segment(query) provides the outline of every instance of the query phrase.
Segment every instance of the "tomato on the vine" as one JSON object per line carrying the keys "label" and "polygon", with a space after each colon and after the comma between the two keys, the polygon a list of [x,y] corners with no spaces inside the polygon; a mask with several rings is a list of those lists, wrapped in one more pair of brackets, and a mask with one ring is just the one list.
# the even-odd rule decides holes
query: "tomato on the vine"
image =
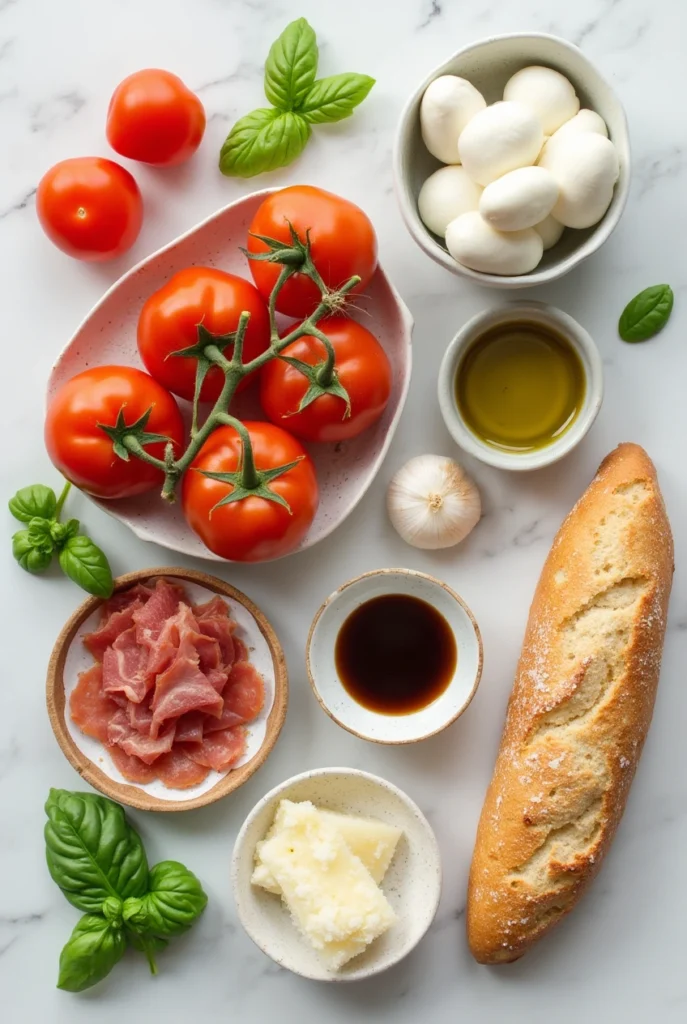
{"label": "tomato on the vine", "polygon": [[[143,419],[140,432],[168,437],[174,442],[176,458],[183,447],[184,427],[181,415],[174,399],[164,388],[147,374],[135,368],[123,366],[99,366],[87,370],[70,379],[50,400],[45,423],[45,442],[48,453],[56,468],[74,485],[95,496],[108,499],[128,497],[162,485],[165,477],[161,470],[133,456],[126,461],[115,454],[112,437],[100,427],[116,428],[120,410],[127,427]],[[146,452],[160,460],[165,455],[165,441],[156,441],[143,446]]]}
{"label": "tomato on the vine", "polygon": [[[267,253],[270,247],[255,235],[267,236],[283,243],[288,248],[292,243],[290,224],[304,244],[309,236],[311,259],[326,287],[331,290],[337,289],[356,274],[362,279],[353,292],[364,290],[377,267],[377,242],[373,226],[365,213],[350,201],[313,186],[302,185],[287,187],[267,197],[259,207],[250,226],[247,247],[250,253]],[[320,303],[320,290],[312,279],[297,272],[282,287],[276,302],[276,310],[288,316],[305,319]],[[261,294],[267,301],[282,268],[278,263],[249,259],[252,276]]]}
{"label": "tomato on the vine", "polygon": [[104,261],[121,255],[131,247],[139,234],[143,217],[143,205],[140,191],[133,176],[116,162],[100,157],[83,157],[64,160],[49,169],[38,184],[36,199],[37,214],[43,230],[55,245],[70,256],[87,261]]}
{"label": "tomato on the vine", "polygon": [[331,341],[335,356],[335,382],[347,392],[350,405],[349,416],[345,399],[333,389],[333,393],[322,393],[298,412],[302,399],[319,383],[326,388],[327,380],[318,380],[320,374],[326,371],[327,350],[319,338],[305,335],[285,348],[280,355],[319,368],[307,375],[295,366],[281,358],[268,362],[261,371],[260,398],[263,409],[270,420],[306,440],[318,442],[337,442],[355,437],[376,422],[382,414],[390,396],[392,381],[391,364],[378,340],[362,325],[344,316],[334,316],[320,321],[316,327]]}
{"label": "tomato on the vine", "polygon": [[[212,433],[185,474],[182,483],[182,507],[188,523],[210,550],[225,559],[250,562],[275,559],[295,549],[308,531],[317,510],[319,491],[313,463],[300,443],[282,428],[263,422],[246,422],[258,479],[262,471],[268,471],[263,485],[287,505],[256,493],[224,505],[217,505],[235,490],[233,484],[204,476],[203,471],[225,474],[240,474],[246,469],[242,443],[236,430],[230,426],[220,427]],[[269,479],[270,471],[297,462],[283,474]]]}
{"label": "tomato on the vine", "polygon": [[196,151],[203,137],[206,121],[204,108],[196,94],[189,90],[179,77],[165,70],[152,68],[140,70],[124,79],[115,90],[108,108],[106,132],[109,143],[116,152],[128,158],[156,165],[172,166],[184,162]]}
{"label": "tomato on the vine", "polygon": [[[196,344],[199,323],[211,334],[223,335],[236,331],[242,311],[249,312],[250,318],[244,339],[243,361],[247,363],[268,348],[270,341],[270,324],[267,308],[257,289],[245,279],[217,269],[204,267],[189,267],[175,274],[166,284],[147,299],[140,314],[137,332],[138,349],[146,368],[153,377],[175,394],[189,400],[193,400],[197,363],[196,359],[172,354]],[[201,401],[215,401],[219,397],[225,378],[219,367],[211,367],[201,388]],[[233,344],[222,349],[228,359],[232,355]],[[246,385],[250,378],[245,378],[238,387]]]}

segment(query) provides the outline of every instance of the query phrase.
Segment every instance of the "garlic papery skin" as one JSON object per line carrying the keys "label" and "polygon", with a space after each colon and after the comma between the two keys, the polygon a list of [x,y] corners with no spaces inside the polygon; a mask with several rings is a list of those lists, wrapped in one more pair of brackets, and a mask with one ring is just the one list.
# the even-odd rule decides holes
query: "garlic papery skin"
{"label": "garlic papery skin", "polygon": [[476,485],[458,464],[447,457],[428,454],[412,458],[393,477],[387,492],[387,508],[390,521],[403,540],[416,548],[434,550],[450,547],[460,543],[471,531],[481,517],[481,499]]}

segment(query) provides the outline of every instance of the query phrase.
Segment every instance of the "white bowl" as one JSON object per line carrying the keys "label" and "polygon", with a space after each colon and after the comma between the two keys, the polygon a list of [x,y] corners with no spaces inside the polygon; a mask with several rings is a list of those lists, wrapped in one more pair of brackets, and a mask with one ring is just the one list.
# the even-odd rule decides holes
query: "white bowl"
{"label": "white bowl", "polygon": [[[380,973],[403,959],[423,937],[435,916],[441,892],[441,863],[438,845],[430,825],[418,807],[405,793],[389,782],[368,773],[348,768],[323,768],[297,775],[283,782],[262,798],[249,814],[236,839],[232,864],[232,882],[239,919],[250,937],[260,949],[282,967],[309,979],[324,981],[354,981]],[[377,819],[402,829],[403,833],[388,871],[382,883],[382,889],[397,915],[394,926],[336,973],[326,969],[314,951],[296,929],[279,897],[251,884],[256,844],[264,837],[272,823],[279,801],[286,798],[295,801],[311,800],[318,807]]]}
{"label": "white bowl", "polygon": [[[415,241],[434,260],[453,273],[481,284],[506,289],[522,288],[542,284],[560,278],[600,248],[616,227],[628,199],[630,180],[630,147],[627,123],[623,106],[610,86],[594,66],[575,45],[563,39],[543,33],[518,33],[491,37],[463,48],[429,74],[409,99],[402,113],[396,135],[393,160],[395,190],[404,221]],[[609,209],[598,224],[586,230],[566,229],[560,242],[546,252],[537,268],[524,276],[502,276],[477,272],[458,264],[448,252],[443,242],[426,228],[418,214],[417,199],[421,186],[428,176],[441,165],[427,150],[421,138],[419,112],[421,98],[430,82],[441,75],[452,74],[466,78],[481,91],[488,104],[501,99],[505,84],[516,71],[531,64],[541,64],[554,68],[567,76],[574,85],[582,105],[598,112],[604,119],[619,156],[620,174]]]}
{"label": "white bowl", "polygon": [[[50,375],[47,392],[48,399],[72,376],[96,364],[124,364],[144,369],[136,344],[136,327],[143,302],[176,272],[191,265],[216,267],[251,279],[247,263],[238,246],[245,245],[247,230],[258,207],[275,189],[264,189],[233,202],[132,268],[113,285],[87,316],[61,354]],[[392,390],[388,404],[380,420],[357,438],[337,444],[306,445],[315,463],[320,490],[320,505],[310,530],[296,550],[304,550],[328,536],[354,509],[372,482],[387,452],[405,403],[410,380],[412,316],[380,266],[363,295],[356,295],[350,312],[376,336],[389,357],[393,373]],[[161,501],[156,489],[136,497],[114,501],[93,500],[105,511],[128,526],[140,538],[186,555],[220,561],[220,557],[209,551],[185,521],[179,503],[174,505]],[[252,387],[247,394],[238,396],[234,407],[242,418],[265,419]],[[177,399],[188,423],[190,419],[190,404]]]}
{"label": "white bowl", "polygon": [[[577,446],[590,429],[599,412],[603,398],[603,365],[598,349],[588,332],[567,313],[547,303],[514,301],[476,315],[460,329],[446,350],[440,367],[438,381],[438,399],[443,418],[451,436],[461,448],[484,463],[506,470],[523,471],[538,469],[556,462]],[[585,398],[577,418],[559,438],[544,448],[529,453],[510,453],[491,446],[474,434],[464,422],[455,397],[455,379],[462,359],[474,341],[486,331],[499,324],[512,320],[525,320],[548,326],[566,337],[582,361],[586,379]]]}
{"label": "white bowl", "polygon": [[[329,716],[345,729],[361,738],[384,744],[400,744],[413,743],[437,734],[455,721],[469,705],[479,684],[482,668],[482,642],[478,626],[470,610],[458,595],[444,583],[426,574],[408,569],[383,569],[367,573],[349,581],[333,593],[317,612],[309,633],[306,655],[309,680],[319,703]],[[426,601],[445,617],[454,635],[457,649],[457,661],[453,677],[442,694],[421,710],[405,714],[385,714],[370,710],[357,703],[341,684],[335,665],[335,642],[341,627],[350,614],[363,603],[385,594],[406,594]]]}

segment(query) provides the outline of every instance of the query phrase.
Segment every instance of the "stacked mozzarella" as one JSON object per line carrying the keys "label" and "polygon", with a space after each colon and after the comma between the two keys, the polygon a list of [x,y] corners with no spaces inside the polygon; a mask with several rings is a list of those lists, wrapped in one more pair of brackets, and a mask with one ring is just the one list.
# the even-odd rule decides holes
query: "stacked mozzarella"
{"label": "stacked mozzarella", "polygon": [[611,201],[619,170],[618,157],[602,118],[592,110],[582,109],[572,84],[561,73],[547,67],[530,66],[516,73],[506,84],[503,101],[487,106],[483,96],[466,80],[449,74],[433,80],[423,95],[420,112],[422,135],[428,151],[445,164],[424,182],[417,201],[421,219],[432,232],[445,238],[448,250],[458,262],[476,271],[502,275],[526,274],[539,265],[543,252],[557,243],[565,228],[588,228],[602,219]]}

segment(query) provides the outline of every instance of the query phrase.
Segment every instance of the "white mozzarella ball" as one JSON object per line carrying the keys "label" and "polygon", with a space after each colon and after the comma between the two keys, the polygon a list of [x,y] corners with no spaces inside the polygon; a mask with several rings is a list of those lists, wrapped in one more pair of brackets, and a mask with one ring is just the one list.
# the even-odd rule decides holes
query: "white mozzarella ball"
{"label": "white mozzarella ball", "polygon": [[506,233],[497,231],[476,211],[463,214],[449,224],[446,231],[446,244],[451,255],[461,264],[476,271],[501,275],[521,275],[533,270],[541,260],[543,249],[542,239],[534,229]]}
{"label": "white mozzarella ball", "polygon": [[556,181],[549,171],[541,167],[531,166],[517,169],[508,173],[486,186],[479,202],[479,211],[483,218],[499,231],[515,231],[533,227],[549,215],[557,200],[559,190]]}
{"label": "white mozzarella ball", "polygon": [[540,120],[545,134],[552,134],[564,123],[576,115],[580,107],[580,102],[573,86],[565,76],[550,68],[539,66],[531,66],[522,69],[510,78],[504,89],[504,100],[520,102],[530,108]]}
{"label": "white mozzarella ball", "polygon": [[446,166],[437,170],[424,182],[418,197],[418,211],[423,222],[430,231],[443,238],[447,227],[450,222],[463,213],[477,209],[483,188],[472,181],[462,166]]}
{"label": "white mozzarella ball", "polygon": [[544,252],[553,247],[560,239],[564,231],[564,226],[551,215],[549,215],[544,220],[539,223],[534,225],[534,230],[542,237]]}
{"label": "white mozzarella ball", "polygon": [[576,133],[556,141],[555,145],[549,144],[540,160],[540,165],[551,172],[559,185],[559,197],[552,211],[554,217],[567,227],[578,228],[587,228],[601,220],[611,202],[615,183],[619,175],[619,164],[617,152],[611,141],[598,133]]}
{"label": "white mozzarella ball", "polygon": [[458,139],[462,131],[472,117],[487,106],[480,92],[468,80],[452,75],[443,75],[430,83],[423,95],[420,107],[420,118],[422,138],[429,152],[444,164],[456,164],[460,162],[457,147]]}
{"label": "white mozzarella ball", "polygon": [[608,129],[606,124],[602,117],[593,110],[584,108],[579,111],[576,115],[566,122],[556,131],[552,137],[557,139],[573,134],[591,132],[608,137]]}
{"label": "white mozzarella ball", "polygon": [[524,104],[512,102],[498,102],[488,107],[473,117],[460,135],[458,149],[461,161],[469,175],[478,183],[486,186],[505,173],[534,163],[543,145],[543,133],[540,121]]}

